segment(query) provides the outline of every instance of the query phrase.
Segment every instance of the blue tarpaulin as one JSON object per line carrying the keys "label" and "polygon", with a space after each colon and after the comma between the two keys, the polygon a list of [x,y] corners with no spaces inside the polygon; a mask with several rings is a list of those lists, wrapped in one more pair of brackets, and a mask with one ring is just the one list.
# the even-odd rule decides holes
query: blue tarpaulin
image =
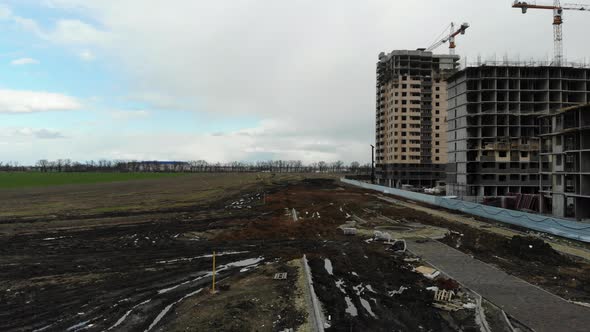
{"label": "blue tarpaulin", "polygon": [[411,200],[441,207],[452,210],[455,210],[484,218],[493,220],[563,237],[590,243],[590,223],[584,223],[570,220],[506,209],[479,204],[456,199],[430,195],[402,190],[394,188],[376,185],[354,180],[350,180],[342,178],[341,181],[348,184],[397,196]]}

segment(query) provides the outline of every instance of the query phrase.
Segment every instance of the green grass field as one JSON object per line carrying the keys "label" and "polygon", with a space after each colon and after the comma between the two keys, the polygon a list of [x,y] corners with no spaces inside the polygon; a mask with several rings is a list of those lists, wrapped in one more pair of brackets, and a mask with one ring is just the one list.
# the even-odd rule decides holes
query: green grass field
{"label": "green grass field", "polygon": [[182,175],[182,173],[101,173],[95,172],[73,173],[52,173],[30,172],[0,172],[0,189],[9,189],[31,187],[42,187],[58,185],[77,184],[85,184],[123,181],[147,179],[167,177]]}

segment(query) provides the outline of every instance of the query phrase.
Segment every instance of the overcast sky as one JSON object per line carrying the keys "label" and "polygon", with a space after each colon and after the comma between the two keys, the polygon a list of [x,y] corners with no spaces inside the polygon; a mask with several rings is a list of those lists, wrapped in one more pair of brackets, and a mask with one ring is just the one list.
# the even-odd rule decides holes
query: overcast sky
{"label": "overcast sky", "polygon": [[[236,160],[297,159],[305,162],[342,160],[368,162],[374,137],[375,65],[379,51],[428,47],[450,22],[470,22],[471,28],[457,39],[457,52],[471,63],[476,57],[549,60],[553,49],[551,12],[531,10],[524,16],[506,0],[421,1],[377,0],[352,1],[338,0],[269,0],[265,1],[245,0],[14,0],[0,2],[0,161],[18,161],[24,165],[40,159],[68,158],[81,161],[94,159],[185,160],[231,161]],[[587,41],[590,13],[564,12],[564,47],[567,60],[590,61],[590,45]],[[442,45],[437,52],[449,52]]]}

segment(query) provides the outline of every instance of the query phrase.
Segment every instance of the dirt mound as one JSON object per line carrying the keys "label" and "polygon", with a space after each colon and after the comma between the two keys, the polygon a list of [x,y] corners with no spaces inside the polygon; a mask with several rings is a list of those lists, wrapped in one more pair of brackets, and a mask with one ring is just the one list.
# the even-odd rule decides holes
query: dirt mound
{"label": "dirt mound", "polygon": [[560,253],[553,249],[550,245],[539,238],[527,236],[516,236],[508,238],[492,233],[482,232],[462,226],[459,231],[450,232],[441,242],[473,256],[483,261],[497,266],[529,282],[549,290],[559,296],[572,300],[587,302],[590,298],[590,279],[588,271],[590,271],[590,264]]}
{"label": "dirt mound", "polygon": [[569,259],[563,256],[553,249],[549,244],[538,238],[532,237],[515,236],[507,241],[506,249],[510,254],[522,259],[527,260],[541,261],[556,265],[562,265],[565,263],[569,263]]}
{"label": "dirt mound", "polygon": [[500,256],[525,262],[537,262],[555,266],[563,266],[572,265],[574,261],[554,250],[550,245],[539,238],[528,236],[514,236],[509,239],[489,233],[484,233],[466,228],[460,232],[451,232],[441,241],[453,247],[467,249],[479,255],[492,257],[494,256]]}
{"label": "dirt mound", "polygon": [[460,286],[458,282],[452,279],[439,278],[436,282],[438,287],[438,288],[446,290],[457,290]]}

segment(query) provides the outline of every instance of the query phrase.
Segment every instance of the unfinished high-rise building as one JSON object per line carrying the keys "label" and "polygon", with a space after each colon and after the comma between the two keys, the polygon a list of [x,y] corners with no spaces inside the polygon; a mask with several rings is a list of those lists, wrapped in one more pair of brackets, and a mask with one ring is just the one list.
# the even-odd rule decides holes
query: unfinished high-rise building
{"label": "unfinished high-rise building", "polygon": [[[558,217],[567,217],[581,219],[590,219],[590,104],[565,108],[557,112],[541,117],[541,156],[544,161],[541,171],[544,176],[548,176],[550,181],[546,187],[542,188],[542,193],[550,199],[551,203],[545,212],[549,212]],[[586,88],[589,93],[590,98],[590,89]]]}
{"label": "unfinished high-rise building", "polygon": [[501,196],[511,193],[537,193],[543,188],[550,188],[550,176],[540,172],[540,166],[545,167],[549,162],[549,156],[541,154],[539,116],[559,110],[566,107],[590,102],[590,69],[582,68],[546,66],[532,64],[520,65],[495,64],[468,67],[456,73],[448,79],[448,144],[447,193],[471,200],[486,196]]}
{"label": "unfinished high-rise building", "polygon": [[393,187],[399,187],[405,183],[418,187],[433,187],[437,181],[445,179],[445,166],[447,162],[446,122],[447,114],[447,84],[445,80],[458,69],[459,55],[437,55],[420,49],[415,51],[407,50],[397,50],[387,54],[381,52],[377,66],[376,131],[376,178],[378,183]]}

